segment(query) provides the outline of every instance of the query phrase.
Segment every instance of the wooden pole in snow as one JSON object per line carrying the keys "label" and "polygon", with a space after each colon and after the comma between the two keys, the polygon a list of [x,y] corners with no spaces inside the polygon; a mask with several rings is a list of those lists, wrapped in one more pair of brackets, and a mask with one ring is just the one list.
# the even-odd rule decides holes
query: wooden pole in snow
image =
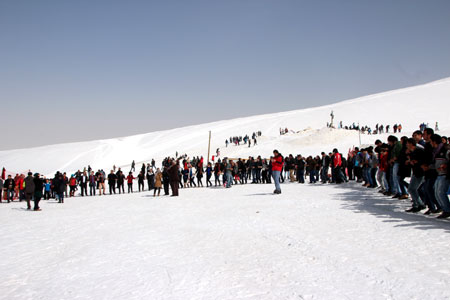
{"label": "wooden pole in snow", "polygon": [[209,135],[208,150],[208,156],[207,161],[209,164],[210,154],[210,147],[211,135],[211,131],[209,131]]}

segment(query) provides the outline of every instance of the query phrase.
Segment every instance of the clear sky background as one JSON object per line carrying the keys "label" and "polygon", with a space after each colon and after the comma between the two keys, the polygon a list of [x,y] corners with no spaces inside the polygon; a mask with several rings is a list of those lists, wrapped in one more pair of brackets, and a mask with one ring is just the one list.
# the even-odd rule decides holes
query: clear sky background
{"label": "clear sky background", "polygon": [[450,0],[328,0],[285,0],[161,1],[29,0],[0,0],[0,91],[2,135],[0,150],[123,136],[231,118],[317,106],[378,92],[420,84],[450,76]]}

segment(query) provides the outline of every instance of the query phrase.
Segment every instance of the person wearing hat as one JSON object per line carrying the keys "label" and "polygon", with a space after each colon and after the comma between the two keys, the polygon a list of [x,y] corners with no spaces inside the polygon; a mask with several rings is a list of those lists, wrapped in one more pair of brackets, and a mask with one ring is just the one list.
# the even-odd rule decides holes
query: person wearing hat
{"label": "person wearing hat", "polygon": [[25,196],[27,204],[27,209],[29,210],[31,209],[31,205],[30,202],[34,195],[35,189],[34,179],[32,175],[32,172],[28,172],[28,176],[26,177],[24,181],[25,187]]}

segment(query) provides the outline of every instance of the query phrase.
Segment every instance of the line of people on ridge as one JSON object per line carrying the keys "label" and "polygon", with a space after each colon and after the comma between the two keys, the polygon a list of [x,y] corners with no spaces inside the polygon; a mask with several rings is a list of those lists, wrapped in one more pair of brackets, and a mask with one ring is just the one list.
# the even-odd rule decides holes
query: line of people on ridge
{"label": "line of people on ridge", "polygon": [[[361,126],[354,123],[351,125],[346,125],[344,126],[342,121],[340,121],[338,125],[338,129],[353,130],[358,130],[363,134],[368,133],[366,134],[373,135],[385,133],[389,133],[390,128],[391,130],[391,125],[387,124],[385,125],[376,123],[374,131],[371,127],[370,127],[366,125],[365,126]],[[392,127],[393,133],[401,133],[401,132],[403,128],[401,124],[394,124]],[[327,123],[327,127],[332,128],[334,128],[333,124]]]}
{"label": "line of people on ridge", "polygon": [[245,146],[245,144],[248,144],[248,147],[250,147],[253,140],[253,145],[257,145],[257,137],[260,137],[262,134],[261,130],[257,132],[253,132],[253,133],[250,140],[250,137],[247,135],[243,136],[245,137],[239,136],[230,137],[229,139],[225,140],[225,144],[227,148],[229,144],[233,144],[236,146],[240,146],[242,142]]}

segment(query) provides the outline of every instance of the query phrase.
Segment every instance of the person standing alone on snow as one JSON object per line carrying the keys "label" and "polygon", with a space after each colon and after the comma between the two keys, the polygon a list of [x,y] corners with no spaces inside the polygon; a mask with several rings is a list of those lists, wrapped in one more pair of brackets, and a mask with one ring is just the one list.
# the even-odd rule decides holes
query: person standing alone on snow
{"label": "person standing alone on snow", "polygon": [[280,181],[280,176],[283,165],[283,159],[282,155],[277,151],[279,150],[274,150],[273,152],[274,156],[272,159],[272,175],[274,180],[275,188],[274,193],[277,194],[281,194]]}

